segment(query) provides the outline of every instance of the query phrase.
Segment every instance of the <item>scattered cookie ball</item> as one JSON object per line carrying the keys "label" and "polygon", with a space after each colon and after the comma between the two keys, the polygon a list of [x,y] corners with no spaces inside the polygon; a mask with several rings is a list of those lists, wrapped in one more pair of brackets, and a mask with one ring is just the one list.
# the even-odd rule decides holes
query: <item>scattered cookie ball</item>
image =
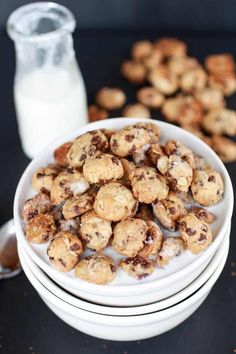
{"label": "scattered cookie ball", "polygon": [[92,122],[100,120],[107,119],[109,116],[108,111],[95,105],[90,105],[88,108],[88,113],[89,121]]}
{"label": "scattered cookie ball", "polygon": [[151,115],[149,109],[144,105],[140,103],[136,103],[136,104],[127,105],[124,109],[122,113],[123,116],[125,117],[138,118],[136,117],[145,118],[151,118]]}
{"label": "scattered cookie ball", "polygon": [[126,100],[126,96],[124,92],[120,89],[118,88],[104,87],[97,92],[96,96],[96,100],[97,104],[105,109],[110,110],[115,110],[121,108],[124,104]]}
{"label": "scattered cookie ball", "polygon": [[163,94],[166,95],[171,95],[177,91],[178,87],[178,79],[176,75],[171,72],[167,66],[163,64],[150,71],[149,75],[148,73],[148,78],[149,82]]}
{"label": "scattered cookie ball", "polygon": [[150,56],[153,50],[153,45],[150,41],[144,40],[145,41],[140,41],[133,44],[131,51],[132,58],[137,61],[141,61],[141,62],[146,58]]}
{"label": "scattered cookie ball", "polygon": [[225,137],[219,135],[214,135],[211,140],[212,148],[218,155],[220,157],[223,162],[227,163],[234,162],[236,159],[236,142]]}
{"label": "scattered cookie ball", "polygon": [[121,67],[121,74],[130,82],[134,84],[142,84],[146,79],[146,69],[142,63],[137,62],[129,60],[128,60],[124,62],[123,63]]}
{"label": "scattered cookie ball", "polygon": [[187,47],[185,43],[175,38],[162,38],[154,42],[154,48],[158,49],[162,52],[164,56],[168,58],[171,57],[182,57],[186,56],[187,52]]}
{"label": "scattered cookie ball", "polygon": [[222,108],[218,108],[209,112],[207,115],[205,115],[202,121],[202,125],[205,130],[209,133],[219,135],[225,134],[231,136],[235,136],[236,134],[236,111],[231,110]]}
{"label": "scattered cookie ball", "polygon": [[53,166],[49,166],[47,167],[43,168],[38,168],[34,173],[32,177],[32,185],[33,187],[37,192],[50,193],[53,183],[59,172],[58,168]]}
{"label": "scattered cookie ball", "polygon": [[39,214],[44,214],[50,212],[52,209],[52,204],[50,198],[48,194],[42,193],[38,193],[33,197],[25,201],[23,207],[22,213],[22,217],[25,222],[27,222],[35,216]]}

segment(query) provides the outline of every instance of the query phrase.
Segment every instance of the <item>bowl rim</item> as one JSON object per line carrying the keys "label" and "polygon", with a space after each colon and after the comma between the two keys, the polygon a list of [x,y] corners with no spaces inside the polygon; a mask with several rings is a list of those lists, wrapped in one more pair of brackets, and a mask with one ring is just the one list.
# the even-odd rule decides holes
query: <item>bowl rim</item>
{"label": "bowl rim", "polygon": [[[194,135],[183,129],[174,125],[161,121],[157,120],[138,118],[112,118],[114,119],[103,120],[87,124],[80,128],[64,135],[54,141],[44,148],[29,164],[22,175],[17,187],[14,200],[14,219],[16,227],[16,231],[18,242],[22,243],[27,251],[33,259],[46,273],[61,279],[61,282],[68,284],[71,288],[80,289],[86,292],[93,292],[101,294],[112,294],[115,296],[120,296],[120,294],[128,293],[145,292],[155,288],[163,288],[169,283],[176,280],[177,276],[183,276],[183,274],[190,272],[194,268],[201,264],[202,260],[208,257],[208,255],[212,250],[216,250],[224,235],[232,215],[234,199],[233,198],[233,189],[231,181],[225,166],[212,149],[206,144]],[[165,277],[145,283],[126,285],[100,285],[88,283],[79,279],[66,277],[66,273],[62,273],[46,263],[42,258],[35,253],[26,240],[22,227],[22,223],[19,208],[19,202],[21,195],[21,190],[28,175],[36,163],[38,159],[42,158],[49,150],[52,151],[61,144],[78,136],[88,131],[96,129],[116,129],[120,124],[122,126],[139,123],[141,122],[148,123],[152,123],[159,126],[161,130],[168,129],[176,130],[189,137],[197,144],[208,150],[208,154],[215,162],[219,167],[221,174],[225,181],[225,185],[229,191],[228,194],[229,201],[227,207],[227,214],[221,226],[221,230],[211,245],[194,261],[185,268],[175,272]]]}
{"label": "bowl rim", "polygon": [[[62,300],[78,308],[90,312],[110,316],[132,316],[151,313],[166,309],[182,301],[199,289],[210,277],[214,272],[219,264],[221,259],[227,251],[231,227],[230,226],[222,242],[210,262],[198,277],[186,287],[177,293],[163,300],[155,302],[150,304],[138,306],[116,307],[112,306],[102,305],[90,302],[83,299],[79,298],[58,286],[58,285],[44,273],[30,257],[22,246],[18,244],[18,249],[27,266],[29,267],[33,274],[46,289]],[[137,311],[139,309],[143,310],[141,312]]]}
{"label": "bowl rim", "polygon": [[77,308],[74,306],[63,301],[53,294],[38,280],[27,266],[20,252],[19,257],[22,264],[22,267],[29,281],[41,297],[54,306],[63,312],[75,318],[79,317],[81,320],[102,325],[110,325],[126,327],[134,326],[156,322],[173,317],[187,308],[191,306],[205,296],[211,289],[219,277],[225,265],[229,250],[229,245],[217,268],[210,278],[193,294],[186,299],[171,307],[163,310],[146,314],[131,316],[111,316],[89,312],[85,310]]}

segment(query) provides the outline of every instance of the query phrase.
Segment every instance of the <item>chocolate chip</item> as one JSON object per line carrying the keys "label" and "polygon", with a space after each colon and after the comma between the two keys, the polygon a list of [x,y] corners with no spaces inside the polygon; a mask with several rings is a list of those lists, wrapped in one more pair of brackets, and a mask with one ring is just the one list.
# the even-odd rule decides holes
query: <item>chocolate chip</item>
{"label": "chocolate chip", "polygon": [[91,143],[97,146],[97,145],[101,143],[101,137],[97,135],[94,135],[92,139],[91,138]]}
{"label": "chocolate chip", "polygon": [[65,267],[66,267],[66,264],[62,258],[59,258],[58,260],[61,264],[62,265]]}
{"label": "chocolate chip", "polygon": [[205,235],[201,233],[199,239],[198,237],[198,241],[201,241],[206,240],[206,235]]}
{"label": "chocolate chip", "polygon": [[117,148],[118,146],[117,140],[115,139],[114,139],[111,145],[113,149],[114,148]]}
{"label": "chocolate chip", "polygon": [[114,265],[110,264],[110,268],[113,274],[114,273],[116,272],[116,267]]}
{"label": "chocolate chip", "polygon": [[196,234],[196,230],[195,230],[191,228],[187,228],[186,231],[186,233],[190,236],[192,236]]}
{"label": "chocolate chip", "polygon": [[84,161],[86,158],[86,154],[81,154],[79,161]]}
{"label": "chocolate chip", "polygon": [[140,280],[148,276],[150,274],[147,273],[142,274],[138,275],[138,279]]}
{"label": "chocolate chip", "polygon": [[111,156],[113,157],[111,158],[113,163],[117,165],[119,165],[119,161],[118,158],[114,157],[116,156]]}
{"label": "chocolate chip", "polygon": [[125,140],[128,142],[132,142],[134,138],[134,135],[130,134],[126,134],[128,135],[125,135]]}
{"label": "chocolate chip", "polygon": [[54,261],[54,257],[50,256],[49,255],[49,260],[52,261]]}
{"label": "chocolate chip", "polygon": [[167,210],[169,210],[170,214],[174,215],[176,213],[176,209],[173,207],[171,207]]}
{"label": "chocolate chip", "polygon": [[72,245],[71,244],[70,249],[72,251],[78,251],[80,249],[80,245],[77,243],[76,243]]}
{"label": "chocolate chip", "polygon": [[210,177],[209,175],[208,182],[211,182],[216,183],[216,179],[215,176],[211,175]]}

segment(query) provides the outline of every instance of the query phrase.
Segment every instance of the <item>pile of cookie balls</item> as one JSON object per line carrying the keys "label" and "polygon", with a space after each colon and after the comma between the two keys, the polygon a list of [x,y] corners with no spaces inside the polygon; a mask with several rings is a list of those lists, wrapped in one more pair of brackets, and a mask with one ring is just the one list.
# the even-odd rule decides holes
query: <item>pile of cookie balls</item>
{"label": "pile of cookie balls", "polygon": [[[215,222],[215,216],[203,207],[212,205],[221,201],[224,191],[224,187],[221,175],[210,167],[203,157],[197,155],[179,141],[169,140],[162,145],[160,141],[161,132],[157,125],[148,122],[126,126],[118,131],[98,130],[88,132],[58,147],[54,152],[55,164],[37,169],[32,177],[32,186],[38,193],[24,203],[22,214],[25,225],[25,232],[28,242],[37,244],[48,243],[47,254],[52,265],[62,272],[68,272],[75,268],[74,275],[81,279],[98,284],[110,283],[115,277],[118,266],[111,257],[105,256],[104,252],[108,246],[122,256],[119,266],[130,276],[141,279],[153,273],[155,267],[162,268],[167,266],[173,258],[187,250],[194,254],[198,254],[209,246],[212,241],[211,223]],[[168,230],[178,233],[167,237],[162,230]],[[90,249],[90,255],[83,254]]]}
{"label": "pile of cookie balls", "polygon": [[133,45],[131,52],[131,59],[121,63],[121,73],[131,84],[138,85],[137,96],[137,103],[130,104],[124,107],[126,100],[126,94],[121,88],[104,87],[99,90],[95,98],[96,104],[89,106],[89,115],[90,121],[94,121],[107,118],[115,113],[117,116],[149,118],[154,117],[156,110],[160,110],[163,116],[167,121],[178,125],[196,135],[210,146],[225,163],[236,161],[236,142],[232,139],[236,134],[236,112],[226,108],[226,98],[236,92],[235,60],[231,54],[222,54],[210,55],[205,58],[203,66],[196,58],[188,56],[186,43],[174,38],[163,38],[153,42],[147,40],[138,42]]}

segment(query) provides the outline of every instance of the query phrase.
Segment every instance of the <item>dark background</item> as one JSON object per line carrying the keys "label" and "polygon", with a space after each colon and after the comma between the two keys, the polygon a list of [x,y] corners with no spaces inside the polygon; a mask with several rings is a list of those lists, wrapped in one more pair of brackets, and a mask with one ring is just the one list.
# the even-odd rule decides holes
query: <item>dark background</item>
{"label": "dark background", "polygon": [[[143,341],[121,343],[95,339],[72,329],[51,313],[38,296],[23,274],[13,279],[0,282],[0,354],[7,354],[107,354],[216,354],[236,353],[236,278],[232,276],[232,272],[236,272],[236,241],[234,235],[236,231],[236,221],[233,217],[230,252],[226,266],[220,278],[205,302],[189,319],[173,330],[158,337]],[[88,95],[88,99],[91,104],[95,93],[101,86],[108,85],[122,87],[128,95],[128,102],[134,102],[136,89],[122,78],[119,72],[120,63],[129,56],[130,46],[134,41],[146,38],[151,39],[169,35],[179,37],[187,42],[190,54],[197,57],[201,60],[210,53],[223,52],[232,52],[236,58],[236,1],[200,1],[182,0],[178,1],[112,0],[73,0],[60,2],[66,5],[74,12],[80,31],[76,32],[74,38],[76,52],[85,81]],[[0,225],[12,217],[12,206],[16,185],[29,160],[23,154],[20,145],[15,117],[12,90],[14,71],[14,47],[4,30],[7,17],[14,8],[28,2],[12,0],[0,0],[0,83]],[[234,184],[236,180],[236,164],[228,164],[227,168]],[[236,94],[227,101],[230,107],[236,109]],[[159,113],[155,113],[154,118],[162,119]]]}

